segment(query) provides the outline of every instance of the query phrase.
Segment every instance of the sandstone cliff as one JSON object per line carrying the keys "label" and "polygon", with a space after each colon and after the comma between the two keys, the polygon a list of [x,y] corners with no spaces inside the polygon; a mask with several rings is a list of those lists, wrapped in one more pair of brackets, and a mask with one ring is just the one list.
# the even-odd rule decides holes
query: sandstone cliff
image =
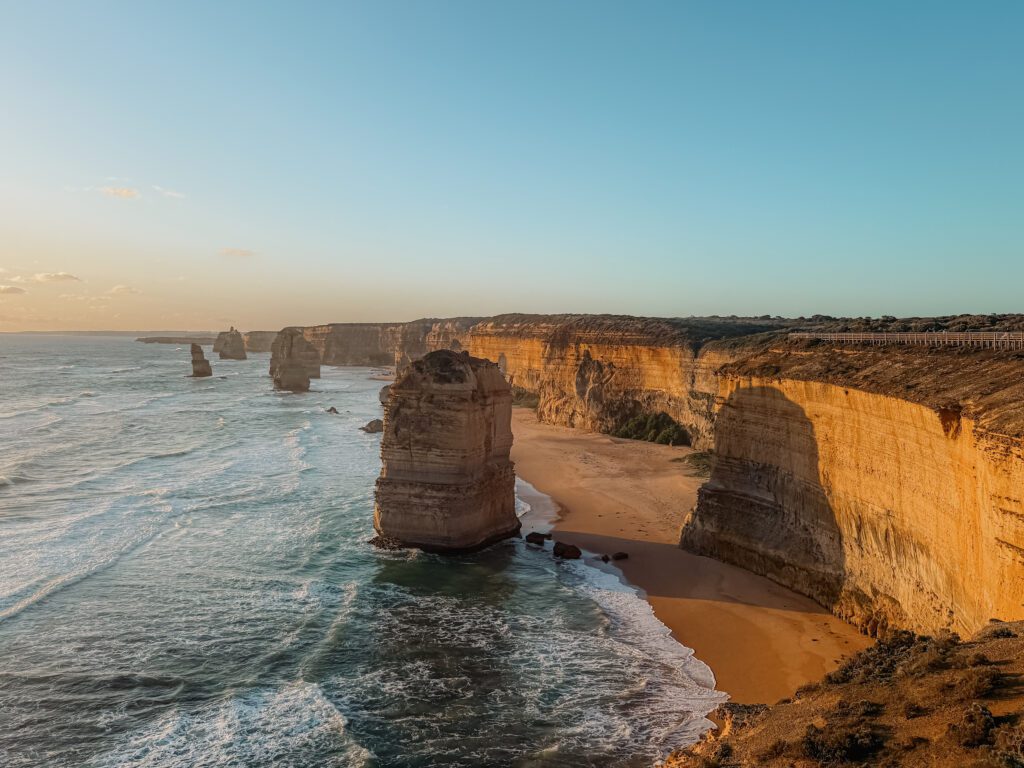
{"label": "sandstone cliff", "polygon": [[511,443],[511,390],[494,363],[442,349],[415,361],[391,387],[385,408],[381,474],[377,482],[374,526],[383,542],[441,552],[470,551],[519,533],[520,524],[515,513],[513,466],[509,458]]}
{"label": "sandstone cliff", "polygon": [[190,350],[192,367],[192,377],[208,377],[212,375],[212,369],[210,363],[206,360],[201,345],[192,342]]}
{"label": "sandstone cliff", "polygon": [[403,355],[410,360],[419,358],[431,351],[442,349],[463,350],[469,329],[477,322],[478,318],[453,318],[445,320],[426,319],[405,323],[340,323],[305,327],[303,331],[306,338],[320,353],[323,364],[343,366],[395,366]]}
{"label": "sandstone cliff", "polygon": [[278,331],[250,331],[243,334],[244,338],[245,349],[249,352],[256,352],[263,353],[270,352],[272,347],[273,342],[277,335]]}
{"label": "sandstone cliff", "polygon": [[[481,320],[421,321],[410,324],[324,326],[309,330],[336,361],[362,365],[416,359],[431,345],[458,346],[495,363],[507,377],[519,402],[534,402],[542,421],[613,433],[641,415],[672,419],[696,447],[714,452],[714,471],[682,533],[681,545],[755,571],[810,596],[873,634],[891,625],[929,632],[946,626],[968,635],[989,619],[1024,620],[1024,357],[1020,353],[952,348],[866,347],[790,341],[783,331],[800,323],[768,318],[649,319],[608,316],[546,316],[508,315]],[[990,327],[1013,327],[1021,318],[985,318]],[[941,327],[958,328],[973,321],[947,317]]]}
{"label": "sandstone cliff", "polygon": [[319,378],[319,354],[303,336],[301,329],[290,327],[284,329],[277,334],[273,344],[270,371],[276,389],[297,392],[305,392],[309,390],[311,373],[313,370]]}
{"label": "sandstone cliff", "polygon": [[229,331],[221,332],[218,336],[213,348],[219,355],[220,359],[247,360],[244,339],[241,333],[232,327]]}
{"label": "sandstone cliff", "polygon": [[714,415],[714,469],[682,531],[681,542],[687,549],[740,565],[810,596],[873,634],[892,626],[931,632],[943,627],[971,634],[991,618],[1024,619],[1024,407],[1024,361],[1017,354],[986,351],[850,348],[785,343],[747,350],[745,357],[718,368]]}

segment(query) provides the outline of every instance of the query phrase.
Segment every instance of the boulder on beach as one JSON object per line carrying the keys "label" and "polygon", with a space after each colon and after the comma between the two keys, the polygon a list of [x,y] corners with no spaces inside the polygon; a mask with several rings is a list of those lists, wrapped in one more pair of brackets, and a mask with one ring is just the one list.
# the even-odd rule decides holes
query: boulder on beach
{"label": "boulder on beach", "polygon": [[537,532],[530,532],[525,537],[526,542],[532,544],[540,546],[544,546],[545,542],[550,536]]}
{"label": "boulder on beach", "polygon": [[359,428],[360,430],[372,434],[384,432],[384,422],[380,419],[373,419],[365,425]]}
{"label": "boulder on beach", "polygon": [[244,338],[241,333],[232,326],[228,331],[219,333],[214,347],[218,351],[220,359],[241,360],[247,360]]}
{"label": "boulder on beach", "polygon": [[628,559],[629,555],[625,552],[620,551],[614,553],[611,557],[611,559],[617,561],[621,560]]}
{"label": "boulder on beach", "polygon": [[555,542],[553,549],[553,556],[563,559],[578,559],[582,556],[582,552],[577,546],[561,542]]}
{"label": "boulder on beach", "polygon": [[212,370],[210,362],[205,357],[202,348],[199,344],[192,343],[191,347],[192,377],[207,377],[212,376]]}

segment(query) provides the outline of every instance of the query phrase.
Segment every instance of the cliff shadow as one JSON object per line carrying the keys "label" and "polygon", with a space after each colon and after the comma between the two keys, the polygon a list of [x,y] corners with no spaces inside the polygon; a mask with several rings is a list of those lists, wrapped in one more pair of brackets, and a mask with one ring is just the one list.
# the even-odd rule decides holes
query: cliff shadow
{"label": "cliff shadow", "polygon": [[680,545],[688,551],[736,565],[807,596],[837,614],[846,574],[842,531],[822,482],[818,440],[813,424],[802,407],[771,385],[736,388],[718,410],[714,427],[714,458],[710,477],[698,493],[698,502],[681,529]]}

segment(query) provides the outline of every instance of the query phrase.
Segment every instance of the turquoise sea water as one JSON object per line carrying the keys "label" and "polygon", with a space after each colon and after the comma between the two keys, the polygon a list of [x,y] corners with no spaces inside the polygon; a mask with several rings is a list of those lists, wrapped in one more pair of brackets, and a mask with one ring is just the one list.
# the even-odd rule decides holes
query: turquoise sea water
{"label": "turquoise sea water", "polygon": [[[357,428],[381,414],[370,370],[326,368],[308,395],[277,394],[271,389],[265,354],[243,362],[213,360],[215,378],[190,380],[188,349],[102,337],[0,336],[0,766],[168,767],[226,766],[645,766],[703,730],[703,714],[721,700],[708,669],[668,636],[645,602],[613,575],[580,562],[562,563],[516,539],[466,558],[383,552],[371,548],[373,482],[379,469],[379,438]],[[531,528],[542,523],[546,501],[520,483],[521,508]]]}

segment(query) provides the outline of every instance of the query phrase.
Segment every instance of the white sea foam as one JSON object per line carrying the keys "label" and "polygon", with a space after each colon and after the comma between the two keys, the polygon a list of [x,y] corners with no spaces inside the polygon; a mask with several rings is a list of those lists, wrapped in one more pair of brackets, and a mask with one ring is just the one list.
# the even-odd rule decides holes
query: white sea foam
{"label": "white sea foam", "polygon": [[177,708],[143,731],[131,734],[122,745],[88,763],[89,768],[221,768],[225,766],[321,766],[325,768],[357,768],[371,764],[373,754],[353,740],[347,733],[347,720],[333,706],[317,684],[299,681],[276,688],[260,688],[242,692],[194,711]]}

